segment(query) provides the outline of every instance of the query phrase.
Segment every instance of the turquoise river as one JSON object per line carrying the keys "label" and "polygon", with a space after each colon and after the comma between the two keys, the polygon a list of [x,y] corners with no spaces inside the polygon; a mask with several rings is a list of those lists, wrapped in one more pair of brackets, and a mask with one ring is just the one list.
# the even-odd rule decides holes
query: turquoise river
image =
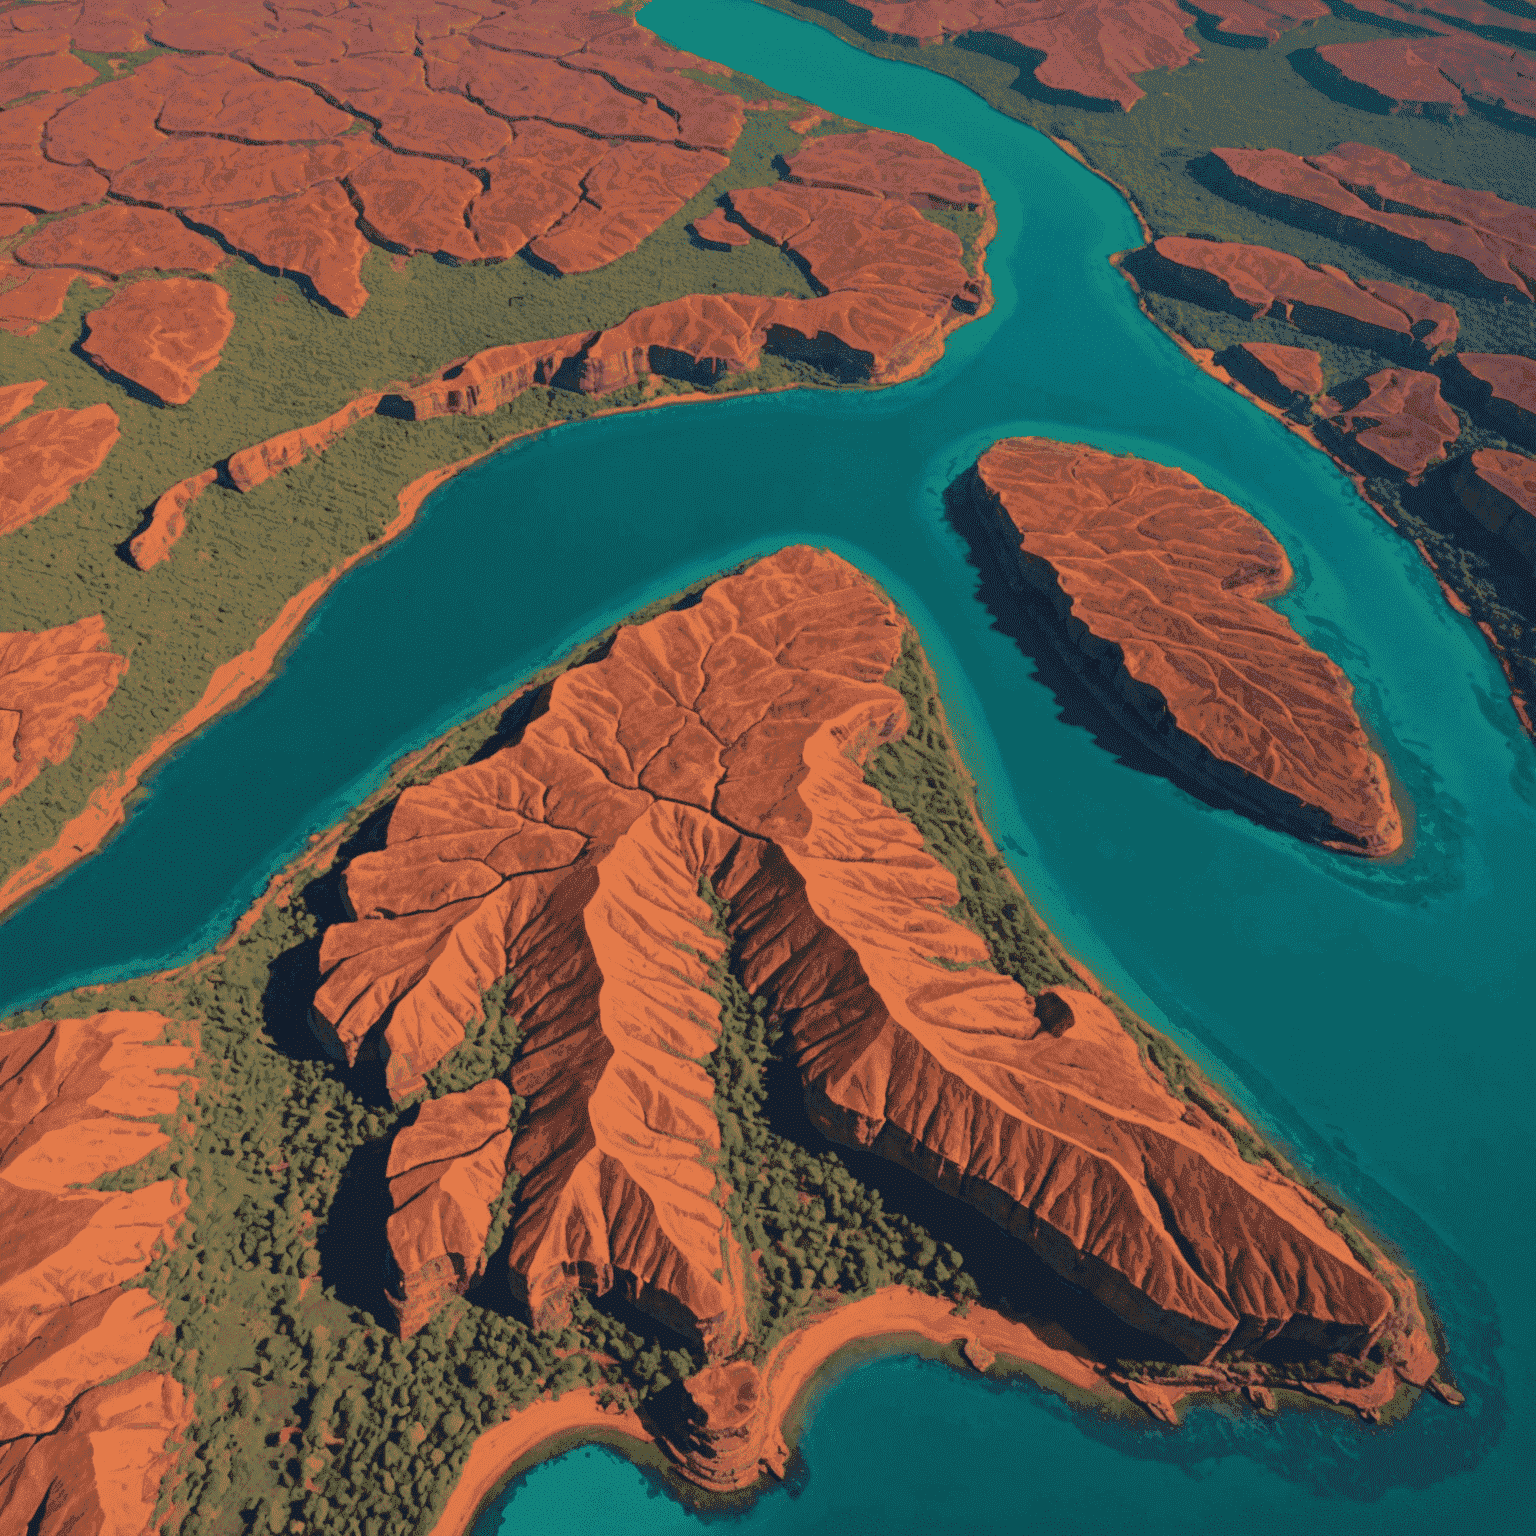
{"label": "turquoise river", "polygon": [[[0,1011],[77,984],[185,960],[215,941],[276,868],[382,779],[390,763],[615,617],[743,558],[803,539],[836,549],[881,580],[919,627],[992,826],[1030,898],[1097,975],[1189,1047],[1271,1133],[1351,1200],[1421,1275],[1445,1322],[1464,1410],[1426,1399],[1390,1432],[1322,1411],[1280,1417],[1202,1407],[1178,1430],[1080,1414],[1032,1386],[997,1387],[932,1364],[891,1357],[849,1371],[813,1404],[796,1476],[729,1522],[757,1534],[1108,1531],[1474,1532],[1521,1525],[1532,1516],[1536,1030],[1536,761],[1484,642],[1443,600],[1429,572],[1321,454],[1193,367],[1142,315],[1106,256],[1140,241],[1123,199],[1051,143],[936,74],[870,58],[750,0],[654,0],[643,20],[669,40],[855,119],[927,138],[980,170],[998,202],[991,314],[959,330],[929,376],[888,392],[756,396],[565,427],[517,445],[441,489],[407,536],[342,581],[265,691],[206,731],[164,767],[115,840],[0,926]],[[1344,668],[1417,813],[1411,857],[1377,866],[1312,849],[1199,802],[1096,741],[984,606],[965,544],[945,520],[942,490],[996,438],[1027,432],[1080,441],[1181,466],[1259,515],[1289,549],[1298,580],[1279,606]],[[586,1447],[534,1468],[485,1512],[476,1534],[684,1533],[701,1523],[613,1452]]]}

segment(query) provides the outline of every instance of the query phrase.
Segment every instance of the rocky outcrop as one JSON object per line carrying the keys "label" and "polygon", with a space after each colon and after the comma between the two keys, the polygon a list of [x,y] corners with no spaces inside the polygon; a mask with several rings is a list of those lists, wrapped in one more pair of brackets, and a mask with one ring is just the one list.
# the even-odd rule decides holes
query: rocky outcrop
{"label": "rocky outcrop", "polygon": [[1467,457],[1459,466],[1453,487],[1464,510],[1490,530],[1497,533],[1536,571],[1536,460],[1517,453],[1482,448]]}
{"label": "rocky outcrop", "polygon": [[78,410],[63,408],[39,412],[0,430],[0,535],[12,532],[66,501],[71,491],[98,470],[119,438],[118,417],[109,405],[101,404]]}
{"label": "rocky outcrop", "polygon": [[805,185],[898,199],[916,207],[981,209],[988,201],[979,173],[930,144],[903,134],[871,129],[859,133],[829,134],[810,139],[786,162],[789,181]]}
{"label": "rocky outcrop", "polygon": [[1319,46],[1316,54],[1341,83],[1364,89],[1388,110],[1448,118],[1465,115],[1468,101],[1525,125],[1536,122],[1536,62],[1528,53],[1463,33],[1433,37],[1387,38],[1366,42]]}
{"label": "rocky outcrop", "polygon": [[1262,343],[1249,342],[1223,351],[1219,360],[1236,379],[1262,398],[1285,407],[1303,405],[1321,395],[1325,387],[1319,354],[1309,349]]}
{"label": "rocky outcrop", "polygon": [[322,421],[283,433],[231,455],[227,464],[228,477],[238,491],[248,492],[284,470],[294,467],[308,456],[326,451],[355,423],[375,413],[383,396],[377,392],[358,398]]}
{"label": "rocky outcrop", "polygon": [[187,218],[214,231],[236,251],[260,265],[284,274],[305,277],[320,297],[350,319],[360,313],[369,295],[361,280],[361,268],[371,245],[358,227],[358,215],[342,185],[335,181],[322,181],[295,196],[238,207],[207,207],[188,210]]}
{"label": "rocky outcrop", "polygon": [[34,380],[0,387],[0,426],[3,426],[31,407],[37,396],[47,385],[47,380]]}
{"label": "rocky outcrop", "polygon": [[180,220],[161,210],[111,204],[50,223],[17,249],[16,258],[22,264],[41,267],[72,267],[93,270],[113,278],[144,269],[212,272],[226,260],[224,253],[210,241],[188,229]]}
{"label": "rocky outcrop", "polygon": [[1386,151],[1357,143],[1342,143],[1332,153],[1304,158],[1281,150],[1214,149],[1214,181],[1225,194],[1273,215],[1375,252],[1403,271],[1421,274],[1432,281],[1489,295],[1529,301],[1536,286],[1536,211],[1486,192],[1471,191],[1415,174],[1408,162]]}
{"label": "rocky outcrop", "polygon": [[387,1224],[391,1271],[390,1301],[395,1308],[402,1338],[419,1331],[451,1296],[464,1294],[484,1273],[487,1260],[485,1249],[491,1226],[491,1208],[505,1185],[509,1164],[511,1095],[503,1083],[494,1081],[423,1104],[415,1120],[400,1130],[391,1147],[387,1170],[393,1212]]}
{"label": "rocky outcrop", "polygon": [[173,486],[157,499],[151,513],[148,525],[129,544],[129,554],[136,568],[144,572],[169,557],[172,548],[185,532],[187,509],[217,478],[216,470],[208,469]]}
{"label": "rocky outcrop", "polygon": [[215,283],[182,278],[142,281],[127,287],[87,317],[83,351],[98,367],[138,385],[166,406],[190,402],[205,375],[216,366],[235,321],[225,290]]}
{"label": "rocky outcrop", "polygon": [[[835,556],[790,548],[708,588],[696,603],[620,632],[604,659],[562,674],[516,744],[400,796],[383,851],[354,858],[344,877],[353,920],[326,931],[314,1023],[329,1047],[350,1059],[377,1040],[395,1093],[454,1050],[486,987],[505,974],[524,1036],[510,1085],[528,1104],[511,1156],[521,1178],[510,1246],[513,1280],[541,1325],[557,1325],[571,1290],[619,1285],[724,1365],[751,1325],[738,1250],[712,1164],[719,1137],[704,1067],[721,1027],[708,971],[726,949],[700,883],[724,898],[741,979],[788,1024],[811,1118],[830,1136],[891,1156],[981,1208],[1117,1314],[1191,1358],[1282,1334],[1305,1348],[1363,1348],[1389,1315],[1391,1298],[1353,1259],[1310,1197],[1266,1165],[1245,1164],[1225,1130],[1170,1095],[1106,1005],[1067,987],[1036,999],[990,967],[985,942],[951,917],[959,888],[911,825],[862,780],[867,755],[907,727],[904,701],[883,679],[899,654],[904,626],[886,598]],[[690,1450],[719,1487],[756,1462],[750,1378],[734,1369],[696,1381]]]}
{"label": "rocky outcrop", "polygon": [[1331,660],[1312,648],[1264,600],[1285,590],[1292,573],[1284,550],[1257,520],[1183,471],[1037,437],[996,443],[977,464],[978,508],[1020,590],[1035,599],[1064,655],[1097,695],[1157,753],[1251,816],[1329,847],[1370,856],[1389,855],[1402,844],[1402,827],[1384,768],[1355,714],[1349,682]]}
{"label": "rocky outcrop", "polygon": [[40,326],[58,318],[72,284],[77,280],[84,280],[89,286],[107,286],[107,280],[94,274],[72,269],[28,269],[8,258],[0,258],[0,329],[24,337],[34,335]]}
{"label": "rocky outcrop", "polygon": [[40,1536],[149,1536],[164,1478],[174,1465],[177,1439],[191,1426],[194,1404],[173,1377],[161,1373],[144,1372],[88,1391],[76,1401],[58,1428],[47,1436],[20,1438],[0,1447],[0,1528]]}
{"label": "rocky outcrop", "polygon": [[1523,355],[1459,352],[1451,361],[1448,376],[1472,403],[1473,409],[1513,440],[1536,450],[1536,361]]}
{"label": "rocky outcrop", "polygon": [[1299,330],[1395,356],[1426,357],[1455,318],[1449,307],[1392,284],[1359,285],[1336,267],[1313,267],[1290,255],[1266,247],[1182,237],[1164,237],[1119,259],[1123,267],[1143,286],[1252,319],[1262,316],[1286,320]]}
{"label": "rocky outcrop", "polygon": [[694,220],[690,227],[695,236],[703,243],[724,249],[734,249],[751,243],[752,235],[741,223],[730,220],[726,209],[717,207],[704,217]]}
{"label": "rocky outcrop", "polygon": [[778,1466],[781,1475],[786,1454],[779,1431],[767,1411],[765,1384],[757,1367],[745,1359],[725,1364],[710,1365],[682,1382],[687,1404],[680,1430],[671,1441],[671,1449],[692,1481],[708,1489],[729,1492],[752,1484],[761,1477],[765,1464]]}
{"label": "rocky outcrop", "polygon": [[20,793],[49,764],[63,763],[72,751],[80,725],[101,714],[128,668],[128,658],[112,652],[103,617],[99,614],[46,631],[0,633],[0,804]]}
{"label": "rocky outcrop", "polygon": [[1415,484],[1428,466],[1444,459],[1447,446],[1460,435],[1460,418],[1441,397],[1438,375],[1405,369],[1389,369],[1376,372],[1363,381],[1364,395],[1343,409],[1332,402],[1320,410],[1329,431],[1348,435],[1370,472],[1400,476]]}
{"label": "rocky outcrop", "polygon": [[154,1505],[168,1436],[185,1426],[191,1412],[175,1383],[151,1373],[100,1386],[142,1361],[166,1326],[165,1312],[146,1291],[122,1287],[148,1267],[158,1244],[171,1241],[187,1200],[181,1182],[163,1178],[131,1191],[101,1192],[83,1186],[169,1145],[156,1118],[176,1113],[194,1055],[188,1046],[161,1043],[169,1021],[157,1013],[104,1012],[89,1018],[40,1022],[0,1035],[0,1188],[8,1218],[6,1249],[0,1260],[0,1524],[19,1530],[140,1532]]}

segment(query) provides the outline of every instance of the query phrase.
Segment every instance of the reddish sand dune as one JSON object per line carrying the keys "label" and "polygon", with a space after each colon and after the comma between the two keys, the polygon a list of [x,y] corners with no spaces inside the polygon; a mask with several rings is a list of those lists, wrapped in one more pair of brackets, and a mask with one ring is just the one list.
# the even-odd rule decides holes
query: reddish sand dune
{"label": "reddish sand dune", "polygon": [[84,1019],[45,1021],[0,1036],[0,1191],[8,1216],[7,1243],[0,1259],[0,1439],[53,1432],[78,1394],[142,1360],[165,1325],[165,1313],[145,1291],[121,1291],[122,1284],[147,1269],[157,1243],[170,1240],[187,1201],[180,1182],[160,1179],[132,1192],[100,1192],[78,1187],[133,1164],[170,1143],[153,1118],[176,1112],[194,1052],[185,1046],[158,1043],[169,1022],[159,1014],[106,1012]]}
{"label": "reddish sand dune", "polygon": [[1351,703],[1352,688],[1336,664],[1309,646],[1264,600],[1284,590],[1292,574],[1285,552],[1257,520],[1183,471],[1044,439],[1022,438],[997,443],[978,463],[981,502],[1022,581],[1048,598],[1063,624],[1060,636],[1067,654],[1111,700],[1132,726],[1145,719],[1155,748],[1253,813],[1328,846],[1379,857],[1399,848],[1403,834],[1382,761],[1371,748]]}
{"label": "reddish sand dune", "polygon": [[1536,211],[1485,192],[1473,192],[1415,174],[1405,160],[1369,146],[1346,142],[1329,154],[1304,159],[1280,150],[1215,149],[1212,154],[1223,169],[1220,184],[1225,192],[1274,215],[1375,251],[1405,270],[1419,272],[1432,280],[1497,296],[1529,300],[1536,277]]}
{"label": "reddish sand dune", "polygon": [[37,396],[47,385],[47,380],[36,380],[0,387],[0,426],[4,425],[31,407]]}
{"label": "reddish sand dune", "polygon": [[185,531],[187,509],[217,478],[216,470],[208,469],[173,486],[158,498],[153,508],[149,525],[130,542],[129,551],[135,566],[143,572],[169,557],[172,548]]}
{"label": "reddish sand dune", "polygon": [[701,1148],[716,1145],[711,1081],[698,1065],[720,1026],[705,967],[723,951],[698,888],[704,876],[728,902],[744,980],[790,1022],[810,1113],[827,1133],[894,1157],[979,1205],[1121,1315],[1199,1359],[1236,1333],[1247,1343],[1281,1331],[1307,1345],[1360,1347],[1387,1316],[1391,1303],[1295,1186],[1242,1160],[1222,1131],[1170,1097],[1108,1008],[1088,994],[1063,989],[1041,1004],[985,965],[986,944],[952,918],[956,880],[925,851],[920,834],[862,781],[866,755],[907,727],[904,702],[883,680],[901,647],[900,617],[866,580],[834,556],[790,548],[710,587],[697,605],[621,631],[604,661],[563,674],[517,745],[404,794],[391,817],[386,850],[354,859],[344,877],[355,920],[327,930],[314,1017],[323,1038],[348,1057],[378,1028],[397,1092],[456,1044],[488,983],[507,973],[526,1038],[511,1083],[529,1102],[512,1160],[523,1177],[511,1251],[515,1277],[540,1322],[554,1321],[572,1285],[623,1283],[643,1305],[701,1339],[710,1357],[728,1356],[745,1323],[736,1255]]}
{"label": "reddish sand dune", "polygon": [[725,209],[717,207],[701,218],[695,219],[690,227],[697,238],[705,243],[728,249],[738,248],[750,243],[752,237],[746,228],[730,219]]}
{"label": "reddish sand dune", "polygon": [[454,1294],[462,1294],[484,1274],[492,1203],[499,1198],[507,1177],[512,1136],[509,1127],[511,1095],[503,1083],[494,1081],[423,1104],[416,1119],[395,1136],[386,1170],[394,1211],[386,1227],[394,1280],[391,1290],[402,1337],[411,1338]]}
{"label": "reddish sand dune", "polygon": [[1446,117],[1465,115],[1467,99],[1527,124],[1536,121],[1536,60],[1529,54],[1464,33],[1426,38],[1390,38],[1358,43],[1324,45],[1317,50],[1320,59],[1344,81],[1367,88],[1389,104],[1390,110]]}
{"label": "reddish sand dune", "polygon": [[101,404],[78,410],[63,408],[36,413],[0,431],[0,535],[14,531],[64,502],[74,488],[95,473],[119,438],[118,417],[109,405]]}
{"label": "reddish sand dune", "polygon": [[1347,409],[1327,411],[1330,427],[1352,434],[1355,444],[1369,454],[1377,473],[1400,474],[1414,484],[1428,466],[1445,458],[1446,447],[1460,435],[1460,422],[1454,410],[1441,399],[1439,378],[1435,374],[1403,369],[1386,369],[1371,375],[1364,381],[1369,393]]}
{"label": "reddish sand dune", "polygon": [[586,272],[605,265],[635,248],[728,165],[726,158],[712,151],[690,151],[668,144],[623,143],[612,146],[582,181],[582,198],[576,207],[530,244],[531,254],[561,273]]}
{"label": "reddish sand dune", "polygon": [[1461,463],[1455,482],[1456,494],[1465,510],[1490,530],[1498,533],[1536,569],[1536,461],[1518,453],[1484,449],[1476,451]]}
{"label": "reddish sand dune", "polygon": [[264,266],[308,278],[319,296],[349,318],[357,316],[369,298],[361,279],[361,268],[371,246],[357,226],[357,213],[343,187],[336,181],[325,181],[294,197],[270,200],[245,207],[218,207],[189,210],[189,219],[212,228],[236,250]]}
{"label": "reddish sand dune", "polygon": [[24,264],[42,267],[75,267],[93,270],[114,278],[143,269],[213,271],[225,261],[225,255],[214,243],[188,229],[179,219],[162,210],[110,204],[49,224],[19,248],[15,258]]}
{"label": "reddish sand dune", "polygon": [[1250,342],[1235,350],[1244,356],[1229,363],[1242,381],[1264,398],[1286,406],[1312,399],[1322,394],[1324,387],[1320,355],[1308,349]]}
{"label": "reddish sand dune", "polygon": [[184,404],[193,397],[202,379],[220,361],[221,351],[235,323],[226,291],[215,283],[179,278],[143,281],[129,286],[87,317],[83,351],[97,366],[134,382],[168,405]]}
{"label": "reddish sand dune", "polygon": [[1180,237],[1164,237],[1124,258],[1123,265],[1145,286],[1253,318],[1266,315],[1287,320],[1300,330],[1388,353],[1427,353],[1432,337],[1443,334],[1448,321],[1436,311],[1449,309],[1395,285],[1373,284],[1370,292],[1334,267],[1313,268],[1293,256],[1264,247]]}
{"label": "reddish sand dune", "polygon": [[153,1529],[162,1481],[176,1461],[172,1444],[191,1424],[195,1405],[172,1376],[147,1371],[89,1391],[76,1402],[56,1432],[40,1439],[22,1438],[0,1448],[0,1528],[36,1536],[145,1536]]}
{"label": "reddish sand dune", "polygon": [[104,619],[100,614],[46,631],[0,633],[0,804],[17,794],[36,778],[45,764],[61,764],[72,751],[80,725],[100,715],[128,668],[128,658],[111,652]]}
{"label": "reddish sand dune", "polygon": [[925,207],[981,208],[987,195],[977,172],[924,141],[881,130],[869,130],[862,133],[827,135],[810,140],[787,161],[789,180],[807,185],[898,198]]}
{"label": "reddish sand dune", "polygon": [[1454,372],[1465,388],[1477,399],[1479,408],[1508,436],[1536,449],[1536,361],[1523,355],[1462,352],[1455,355],[1453,363]]}
{"label": "reddish sand dune", "polygon": [[1114,105],[1127,112],[1145,93],[1131,77],[1149,69],[1177,69],[1194,59],[1199,48],[1185,35],[1194,18],[1171,0],[1069,0],[1047,5],[1034,0],[909,0],[905,3],[870,3],[858,5],[868,12],[875,28],[899,40],[934,43],[971,33],[990,34],[1046,55],[1033,69],[1033,78],[1049,92],[1098,105]]}

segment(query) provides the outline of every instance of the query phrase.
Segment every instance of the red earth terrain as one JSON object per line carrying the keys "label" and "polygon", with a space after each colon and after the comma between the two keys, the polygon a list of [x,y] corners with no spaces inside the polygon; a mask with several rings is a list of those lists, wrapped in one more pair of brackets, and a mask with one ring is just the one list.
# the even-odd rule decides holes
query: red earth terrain
{"label": "red earth terrain", "polygon": [[1317,49],[1318,56],[1344,82],[1369,90],[1393,111],[1448,117],[1465,115],[1468,100],[1527,126],[1536,121],[1536,61],[1530,54],[1459,31],[1453,35],[1407,38],[1385,38],[1367,42],[1325,45]]}
{"label": "red earth terrain", "polygon": [[147,1269],[158,1244],[171,1241],[187,1201],[183,1184],[164,1178],[131,1191],[103,1192],[82,1187],[170,1145],[156,1118],[177,1113],[195,1052],[191,1046],[163,1043],[169,1020],[155,1013],[105,1012],[87,1019],[46,1020],[0,1036],[0,1179],[8,1220],[6,1249],[0,1267],[0,1523],[8,1530],[138,1532],[146,1528],[167,1460],[166,1443],[191,1417],[178,1385],[152,1372],[100,1386],[142,1361],[166,1326],[165,1312],[147,1291],[122,1287]]}
{"label": "red earth terrain", "polygon": [[180,220],[160,210],[110,204],[51,223],[17,249],[16,260],[24,265],[39,267],[72,267],[92,270],[111,278],[146,269],[212,272],[228,259],[216,244],[188,229]]}
{"label": "red earth terrain", "polygon": [[0,427],[32,406],[38,394],[48,385],[46,380],[34,380],[0,387]]}
{"label": "red earth terrain", "polygon": [[1455,378],[1476,402],[1476,408],[1510,437],[1536,449],[1536,361],[1523,355],[1462,352],[1456,354],[1452,365]]}
{"label": "red earth terrain", "polygon": [[1456,475],[1455,492],[1463,508],[1483,525],[1502,536],[1536,570],[1536,461],[1519,453],[1481,448],[1463,460]]}
{"label": "red earth terrain", "polygon": [[1428,466],[1444,459],[1446,447],[1460,435],[1460,421],[1453,409],[1441,398],[1439,377],[1435,374],[1405,369],[1386,369],[1370,375],[1364,382],[1367,392],[1363,399],[1343,409],[1330,405],[1320,410],[1333,430],[1351,434],[1355,445],[1370,455],[1377,473],[1396,474],[1415,484]]}
{"label": "red earth terrain", "polygon": [[1164,237],[1120,259],[1125,269],[1142,285],[1249,318],[1264,316],[1285,320],[1300,330],[1390,354],[1408,351],[1423,357],[1456,333],[1455,315],[1449,306],[1397,285],[1378,282],[1357,284],[1338,268],[1311,266],[1297,258],[1266,247],[1182,237]]}
{"label": "red earth terrain", "polygon": [[414,1335],[453,1295],[462,1294],[484,1274],[492,1205],[500,1197],[509,1169],[511,1093],[503,1083],[494,1080],[423,1104],[415,1120],[395,1136],[386,1168],[393,1211],[386,1225],[394,1280],[389,1297],[396,1308],[402,1338]]}
{"label": "red earth terrain", "polygon": [[699,240],[707,244],[725,248],[738,248],[750,243],[752,236],[744,226],[730,219],[725,209],[717,207],[704,217],[695,220],[690,227]]}
{"label": "red earth terrain", "polygon": [[225,290],[217,284],[181,278],[141,281],[125,288],[87,318],[83,351],[99,368],[137,384],[166,406],[190,402],[204,376],[216,366],[235,321]]}
{"label": "red earth terrain", "polygon": [[1223,355],[1223,360],[1233,375],[1263,398],[1285,406],[1301,404],[1321,396],[1325,387],[1319,354],[1309,349],[1264,343],[1247,342]]}
{"label": "red earth terrain", "polygon": [[118,417],[109,405],[99,404],[80,410],[61,408],[38,412],[0,430],[0,536],[16,530],[62,503],[74,487],[90,477],[104,461],[119,437]]}
{"label": "red earth terrain", "polygon": [[136,569],[147,571],[170,555],[172,548],[185,531],[187,509],[217,478],[216,470],[208,469],[173,486],[158,498],[152,510],[149,525],[130,542],[129,552]]}
{"label": "red earth terrain", "polygon": [[80,725],[100,715],[128,668],[128,658],[112,652],[103,617],[99,614],[46,631],[0,633],[0,805],[26,787],[47,764],[62,764],[73,748]]}
{"label": "red earth terrain", "polygon": [[1293,574],[1285,551],[1256,519],[1182,470],[1037,437],[996,443],[977,463],[977,494],[1000,552],[1006,550],[1021,588],[1042,595],[1056,614],[1050,633],[1087,684],[1157,752],[1254,815],[1329,847],[1370,856],[1390,855],[1402,844],[1402,828],[1385,769],[1353,709],[1351,685],[1334,662],[1308,645],[1265,600],[1284,591]]}
{"label": "red earth terrain", "polygon": [[[1194,1359],[1280,1333],[1310,1345],[1360,1348],[1388,1318],[1392,1300],[1326,1225],[1313,1199],[1266,1165],[1245,1164],[1227,1133],[1172,1097],[1105,1003],[1073,988],[1032,996],[992,968],[984,940],[954,919],[956,878],[926,851],[920,833],[862,779],[869,753],[907,730],[906,704],[884,680],[901,653],[904,622],[878,589],[834,555],[792,547],[711,585],[694,605],[620,631],[604,660],[562,674],[516,745],[401,794],[382,851],[353,858],[344,876],[352,920],[326,930],[313,1021],[323,1041],[346,1060],[379,1048],[393,1093],[405,1095],[457,1047],[486,987],[511,974],[507,1005],[524,1032],[509,1084],[528,1104],[511,1152],[520,1183],[512,1219],[512,1280],[541,1326],[559,1324],[572,1289],[618,1286],[723,1362],[752,1325],[740,1260],[710,1157],[720,1138],[705,1068],[721,1027],[709,971],[733,941],[743,981],[789,1024],[810,1115],[827,1134],[893,1158],[978,1206],[1117,1314]],[[728,905],[723,935],[700,892],[705,879]],[[466,1126],[459,1145],[483,1144],[483,1128]]]}
{"label": "red earth terrain", "polygon": [[1328,154],[1303,158],[1280,150],[1215,149],[1211,152],[1222,169],[1221,190],[1271,214],[1375,251],[1396,266],[1451,286],[1528,302],[1536,288],[1536,211],[1486,192],[1471,191],[1415,174],[1408,162],[1381,149],[1345,142]]}

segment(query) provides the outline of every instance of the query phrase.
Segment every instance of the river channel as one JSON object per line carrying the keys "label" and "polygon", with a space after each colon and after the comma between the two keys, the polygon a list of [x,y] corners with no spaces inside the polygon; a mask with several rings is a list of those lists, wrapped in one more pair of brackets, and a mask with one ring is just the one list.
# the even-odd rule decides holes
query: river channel
{"label": "river channel", "polygon": [[[1379,1432],[1324,1411],[1280,1417],[1199,1407],[1179,1431],[1080,1414],[1031,1386],[997,1387],[915,1359],[878,1359],[843,1376],[814,1404],[794,1477],[730,1522],[751,1533],[1172,1530],[1483,1531],[1529,1513],[1536,1420],[1531,1408],[1536,1039],[1536,760],[1482,637],[1446,605],[1430,573],[1322,455],[1194,367],[1144,318],[1106,256],[1140,241],[1122,197],[1042,137],[935,73],[871,58],[751,0],[653,0],[642,20],[668,40],[854,119],[926,138],[980,170],[998,205],[993,311],[952,335],[945,359],[921,380],[885,392],[756,396],[582,423],[523,442],[454,480],[428,501],[413,530],[338,585],[270,685],[167,762],[117,838],[0,925],[0,1012],[77,984],[179,962],[213,944],[277,868],[383,778],[389,764],[608,622],[739,559],[803,540],[832,548],[877,577],[918,626],[995,836],[1045,920],[1102,980],[1188,1047],[1264,1127],[1402,1249],[1445,1321],[1464,1410],[1425,1399],[1402,1426]],[[1083,442],[1183,467],[1260,517],[1288,549],[1298,577],[1278,606],[1344,669],[1417,817],[1410,856],[1378,865],[1310,848],[1204,804],[1105,747],[987,611],[965,543],[946,521],[941,493],[996,438],[1028,432]],[[535,1468],[484,1514],[476,1535],[683,1532],[700,1523],[613,1452],[587,1447]]]}

